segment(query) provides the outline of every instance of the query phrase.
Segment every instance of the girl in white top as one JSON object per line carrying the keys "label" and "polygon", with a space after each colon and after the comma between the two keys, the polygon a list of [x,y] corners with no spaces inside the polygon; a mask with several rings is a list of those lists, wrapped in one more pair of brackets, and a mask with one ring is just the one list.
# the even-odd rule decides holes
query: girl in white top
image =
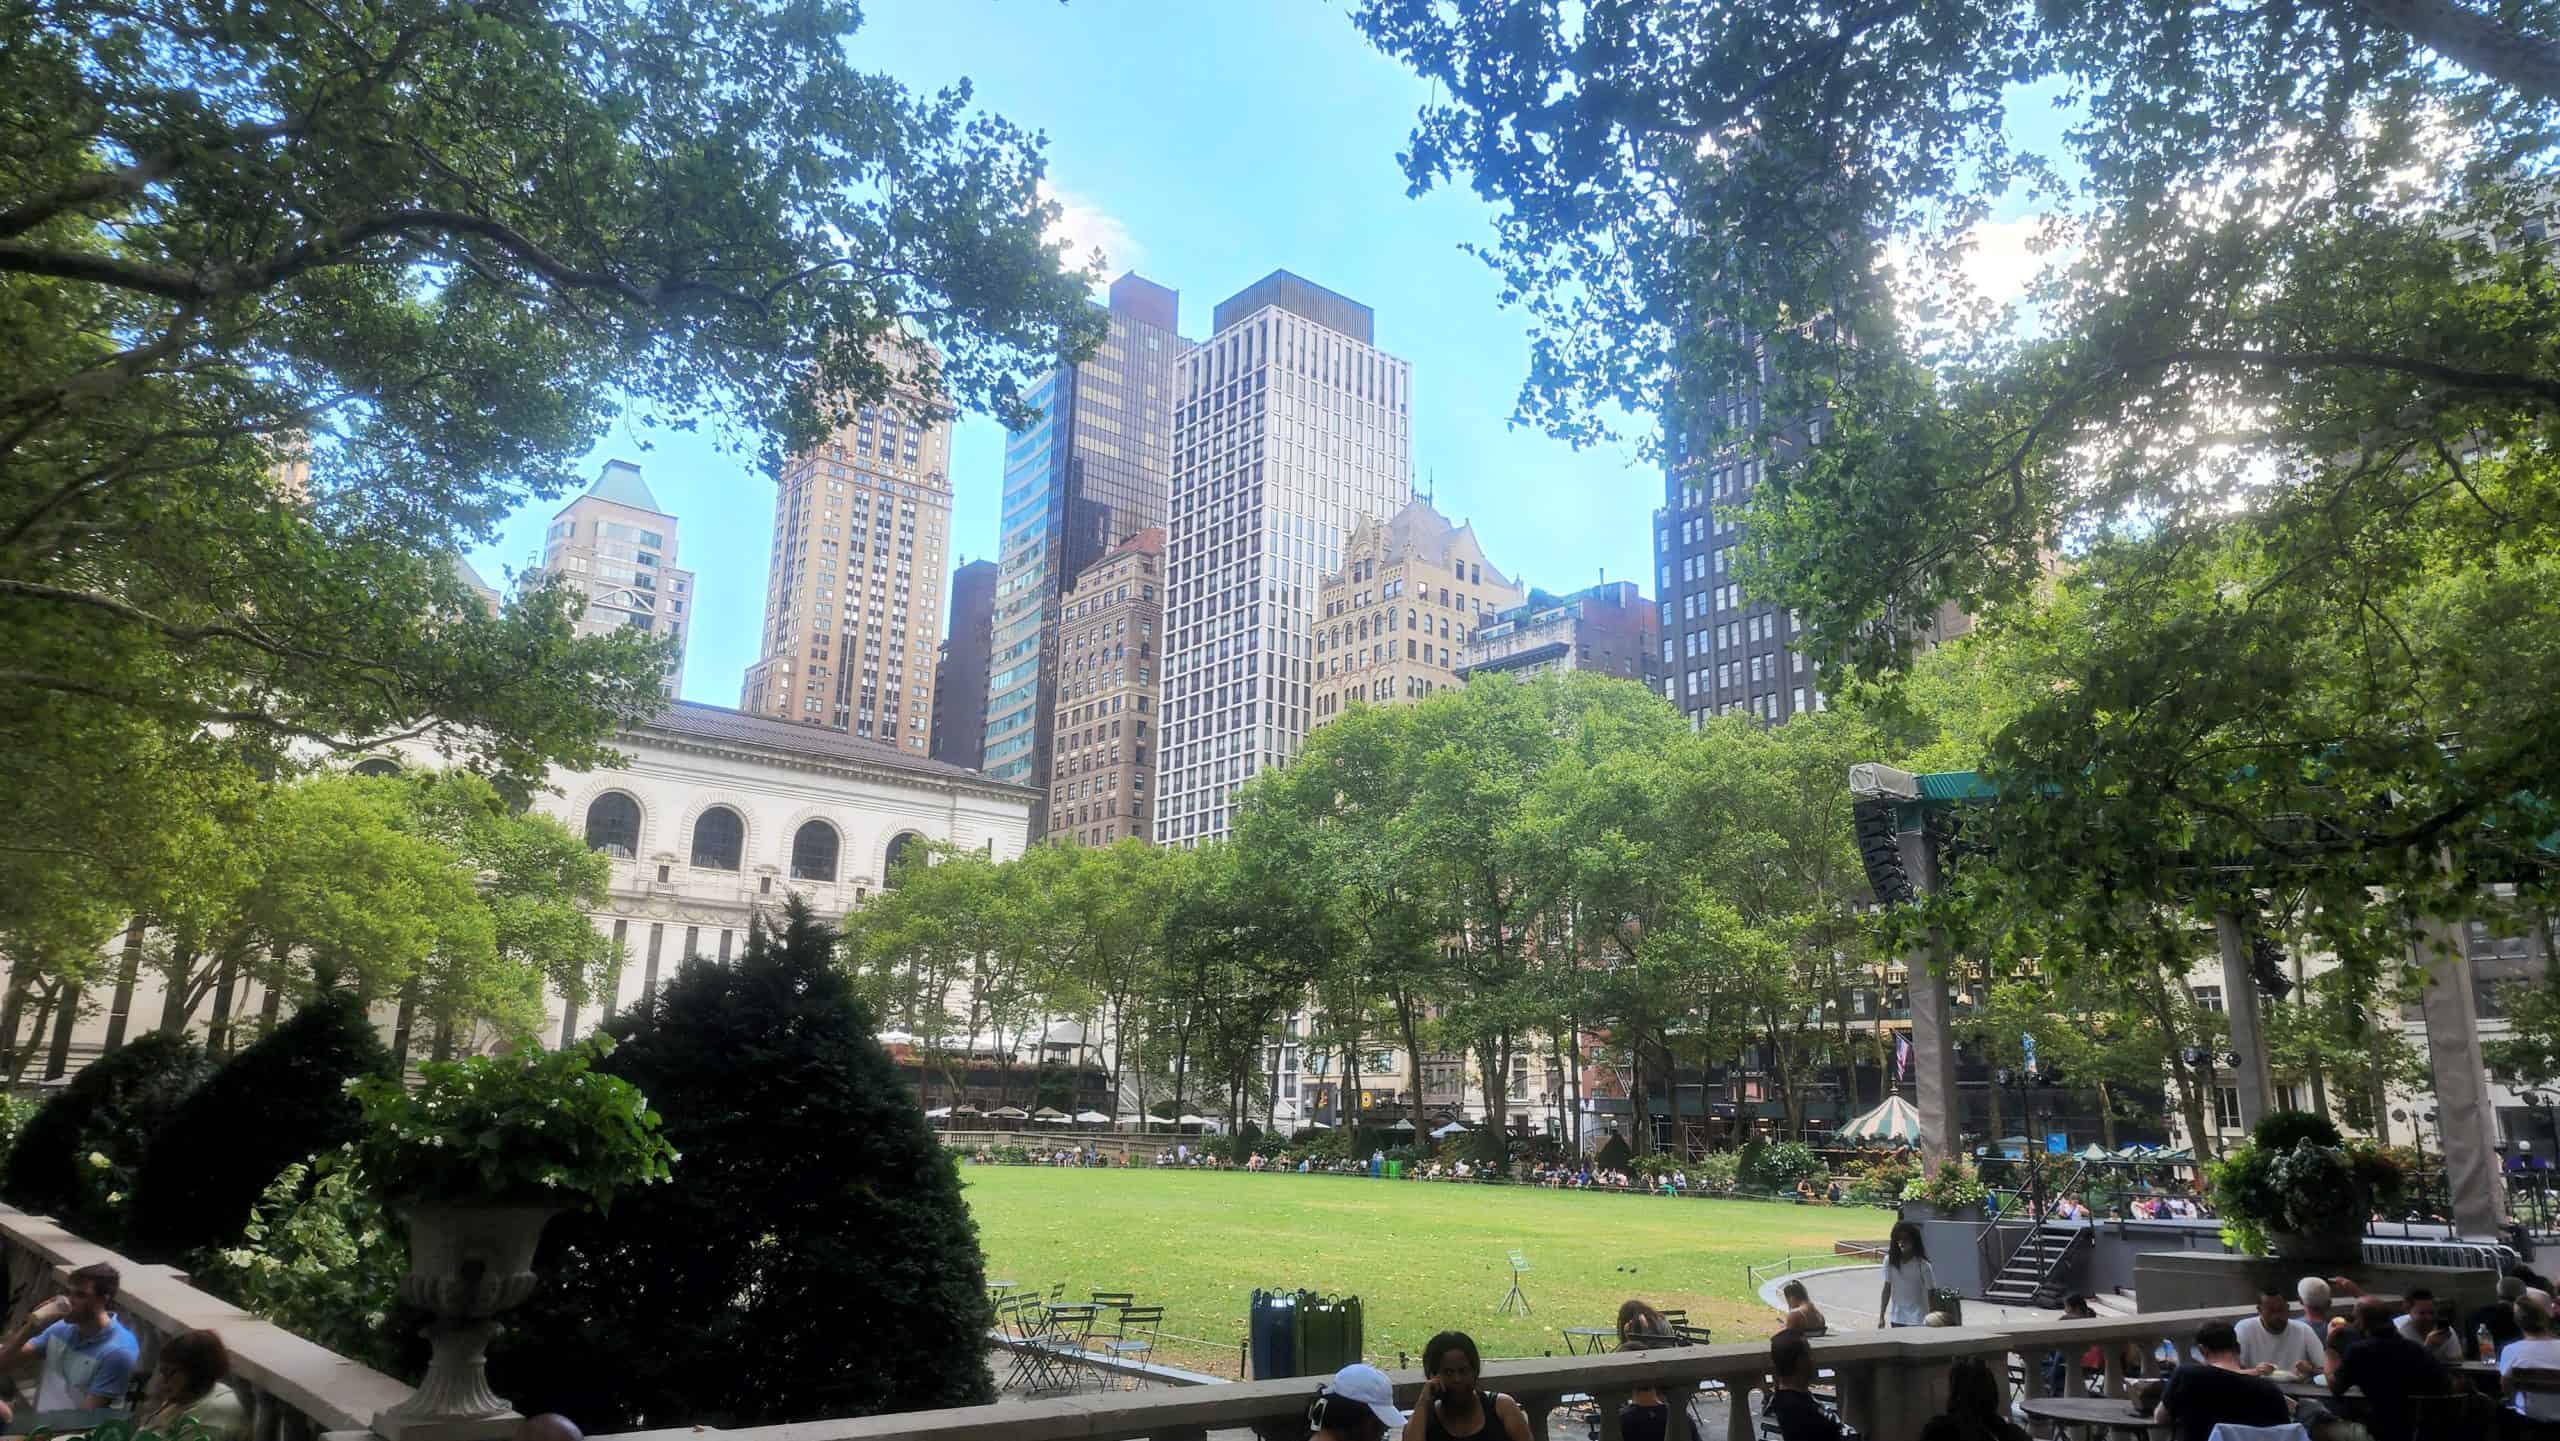
{"label": "girl in white top", "polygon": [[1934,1288],[1934,1272],[1926,1256],[1920,1229],[1912,1222],[1900,1221],[1891,1228],[1882,1276],[1879,1313],[1885,1327],[1925,1325],[1931,1307],[1930,1296]]}

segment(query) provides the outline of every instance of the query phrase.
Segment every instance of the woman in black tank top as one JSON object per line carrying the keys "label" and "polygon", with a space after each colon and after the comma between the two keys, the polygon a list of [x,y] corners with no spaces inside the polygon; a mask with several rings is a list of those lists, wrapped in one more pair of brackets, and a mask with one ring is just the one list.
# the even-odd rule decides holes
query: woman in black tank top
{"label": "woman in black tank top", "polygon": [[1478,1389],[1481,1361],[1475,1342],[1463,1333],[1451,1331],[1434,1336],[1424,1349],[1425,1387],[1403,1430],[1404,1441],[1532,1441],[1525,1410],[1510,1396]]}

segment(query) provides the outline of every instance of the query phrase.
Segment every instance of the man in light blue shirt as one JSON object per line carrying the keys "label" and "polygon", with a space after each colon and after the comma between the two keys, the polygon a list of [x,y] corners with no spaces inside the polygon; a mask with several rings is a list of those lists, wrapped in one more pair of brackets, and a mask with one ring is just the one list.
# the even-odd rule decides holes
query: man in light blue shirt
{"label": "man in light blue shirt", "polygon": [[[136,1337],[110,1311],[121,1279],[113,1266],[99,1263],[81,1267],[69,1273],[69,1296],[48,1301],[34,1310],[25,1326],[0,1343],[0,1355],[19,1355],[42,1362],[35,1407],[40,1412],[116,1409],[124,1406],[140,1354]],[[8,1409],[0,1406],[0,1420],[9,1419]]]}

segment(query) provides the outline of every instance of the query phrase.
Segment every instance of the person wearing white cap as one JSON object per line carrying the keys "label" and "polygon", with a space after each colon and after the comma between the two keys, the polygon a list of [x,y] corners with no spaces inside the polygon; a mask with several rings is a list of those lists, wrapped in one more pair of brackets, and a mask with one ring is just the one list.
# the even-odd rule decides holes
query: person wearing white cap
{"label": "person wearing white cap", "polygon": [[1318,1441],[1378,1441],[1407,1422],[1405,1413],[1394,1406],[1392,1385],[1383,1370],[1366,1364],[1354,1363],[1341,1368],[1318,1392],[1308,1411],[1308,1422]]}

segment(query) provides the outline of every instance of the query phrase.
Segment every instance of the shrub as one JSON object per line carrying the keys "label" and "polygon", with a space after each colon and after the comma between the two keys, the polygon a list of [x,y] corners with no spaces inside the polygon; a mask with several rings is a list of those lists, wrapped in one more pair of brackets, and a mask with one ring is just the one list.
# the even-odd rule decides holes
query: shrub
{"label": "shrub", "polygon": [[1941,1163],[1934,1175],[1924,1179],[1914,1179],[1905,1190],[1903,1199],[1928,1205],[1942,1214],[1953,1214],[1967,1207],[1982,1204],[1989,1194],[1972,1164],[1960,1155]]}
{"label": "shrub", "polygon": [[1865,1169],[1852,1174],[1844,1193],[1844,1199],[1853,1204],[1890,1206],[1898,1203],[1917,1176],[1917,1168],[1905,1160],[1884,1157],[1873,1162]]}
{"label": "shrub", "polygon": [[202,1050],[186,1037],[151,1033],[135,1039],[87,1066],[25,1126],[0,1173],[0,1195],[22,1209],[52,1215],[82,1237],[110,1247],[122,1246],[127,1198],[151,1139],[211,1068]]}
{"label": "shrub", "polygon": [[624,1041],[607,1064],[661,1106],[665,1136],[680,1150],[679,1183],[627,1193],[610,1212],[566,1215],[551,1224],[536,1267],[545,1281],[490,1359],[496,1388],[529,1414],[558,1410],[595,1432],[706,1424],[753,1425],[985,1403],[994,1397],[983,1354],[992,1318],[974,1226],[962,1201],[960,1177],[877,1041],[873,1019],[833,961],[834,935],[794,898],[780,933],[755,926],[744,958],[729,967],[690,962],[653,1004],[611,1026]]}
{"label": "shrub", "polygon": [[4,1161],[19,1136],[39,1109],[39,1103],[31,1098],[14,1094],[0,1093],[0,1161]]}
{"label": "shrub", "polygon": [[351,1091],[365,1109],[358,1161],[386,1197],[398,1201],[607,1207],[622,1188],[668,1179],[672,1151],[642,1093],[626,1080],[593,1069],[614,1047],[610,1036],[555,1052],[531,1045],[510,1054],[425,1064],[422,1084],[413,1092],[388,1074],[358,1078]]}
{"label": "shrub", "polygon": [[1799,1180],[1817,1179],[1825,1174],[1825,1167],[1819,1155],[1806,1143],[1799,1141],[1784,1141],[1744,1148],[1741,1178],[1744,1184],[1775,1190],[1792,1189]]}
{"label": "shrub", "polygon": [[1631,1150],[1624,1137],[1613,1132],[1602,1144],[1595,1155],[1593,1165],[1595,1170],[1624,1170],[1630,1167],[1632,1156]]}
{"label": "shrub", "polygon": [[356,1168],[350,1151],[343,1150],[287,1166],[260,1195],[237,1244],[211,1251],[194,1270],[194,1280],[204,1288],[335,1353],[412,1380],[423,1371],[423,1349],[396,1293],[407,1266],[404,1232]]}
{"label": "shrub", "polygon": [[1740,1156],[1731,1150],[1705,1153],[1691,1168],[1693,1190],[1731,1191],[1737,1185]]}
{"label": "shrub", "polygon": [[129,1237],[143,1259],[172,1260],[238,1240],[253,1208],[282,1171],[316,1152],[332,1151],[357,1138],[363,1110],[348,1092],[348,1082],[366,1075],[390,1077],[393,1058],[377,1037],[362,1002],[349,990],[329,990],[221,1067],[179,1105],[145,1152],[133,1199]]}
{"label": "shrub", "polygon": [[2288,1152],[2305,1141],[2319,1147],[2334,1148],[2342,1146],[2342,1137],[2336,1126],[2324,1116],[2312,1112],[2279,1110],[2270,1113],[2261,1119],[2252,1131],[2251,1145],[2273,1153]]}

